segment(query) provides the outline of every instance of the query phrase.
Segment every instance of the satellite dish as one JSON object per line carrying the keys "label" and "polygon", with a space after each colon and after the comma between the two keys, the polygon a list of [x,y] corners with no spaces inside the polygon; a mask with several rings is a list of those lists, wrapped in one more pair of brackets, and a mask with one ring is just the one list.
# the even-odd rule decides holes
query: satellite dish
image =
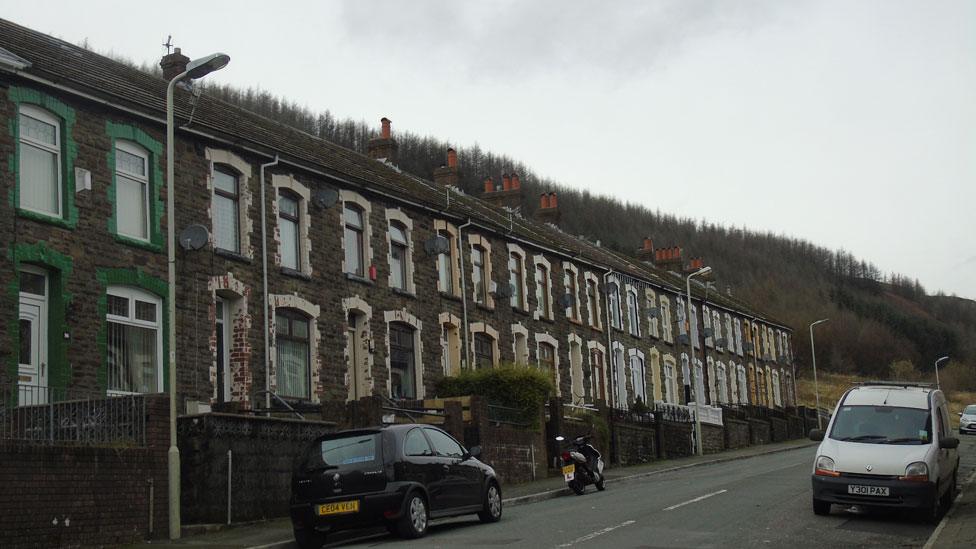
{"label": "satellite dish", "polygon": [[179,236],[179,242],[182,248],[188,251],[194,251],[199,250],[205,246],[209,241],[209,231],[202,225],[196,224],[192,224],[182,230]]}
{"label": "satellite dish", "polygon": [[339,198],[338,192],[334,189],[329,187],[318,189],[316,189],[313,194],[313,200],[318,207],[326,209],[330,208],[338,202]]}

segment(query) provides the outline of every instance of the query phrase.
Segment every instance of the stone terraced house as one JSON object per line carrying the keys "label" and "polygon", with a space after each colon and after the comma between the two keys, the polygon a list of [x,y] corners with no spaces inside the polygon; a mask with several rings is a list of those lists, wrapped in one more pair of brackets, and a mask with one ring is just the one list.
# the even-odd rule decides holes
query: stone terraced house
{"label": "stone terraced house", "polygon": [[[682,405],[689,401],[793,407],[791,328],[748,305],[693,281],[690,321],[685,302],[685,275],[703,265],[699,259],[685,265],[679,248],[655,249],[649,238],[632,258],[560,231],[557,196],[523,197],[518,175],[485,174],[486,192],[478,198],[458,191],[458,160],[452,149],[429,181],[397,169],[397,144],[387,119],[365,156],[220,101],[176,88],[175,198],[176,234],[207,229],[201,249],[177,248],[176,317],[167,318],[165,103],[167,82],[58,39],[0,20],[0,152],[7,166],[0,173],[0,223],[4,252],[0,256],[0,308],[0,385],[18,387],[21,403],[45,402],[73,389],[109,394],[168,392],[166,327],[177,323],[177,391],[181,413],[205,410],[246,410],[266,406],[266,390],[292,403],[309,406],[379,394],[393,399],[431,396],[436,379],[464,370],[513,363],[549,370],[563,402],[627,408],[637,400]],[[166,76],[181,73],[188,59],[177,51],[162,60]],[[519,205],[540,199],[539,213],[531,219],[518,214]],[[692,368],[700,386],[690,388]]]}

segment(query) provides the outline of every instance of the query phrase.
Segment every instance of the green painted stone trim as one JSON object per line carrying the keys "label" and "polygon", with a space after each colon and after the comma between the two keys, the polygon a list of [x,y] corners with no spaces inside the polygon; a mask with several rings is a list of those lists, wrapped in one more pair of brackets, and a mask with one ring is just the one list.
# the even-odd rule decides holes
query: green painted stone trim
{"label": "green painted stone trim", "polygon": [[[17,106],[17,114],[11,117],[8,127],[12,141],[16,145],[8,159],[8,167],[16,179],[9,195],[9,203],[16,211],[18,216],[71,229],[77,227],[78,213],[74,197],[75,189],[74,163],[79,149],[73,137],[73,129],[76,122],[75,110],[53,97],[34,89],[15,86],[11,86],[8,90],[8,99]],[[36,105],[49,111],[61,119],[62,155],[62,217],[54,216],[19,208],[19,198],[20,174],[19,169],[19,106],[24,103]]]}
{"label": "green painted stone trim", "polygon": [[169,386],[168,371],[169,367],[168,352],[168,328],[170,320],[168,314],[168,285],[164,279],[150,275],[138,268],[133,269],[115,268],[97,269],[96,276],[100,289],[99,297],[97,303],[97,320],[99,324],[99,328],[96,338],[96,347],[102,360],[96,373],[96,382],[102,390],[108,390],[107,369],[107,324],[105,320],[107,312],[107,292],[108,286],[129,286],[138,288],[153,294],[162,299],[162,362],[163,390],[167,391]]}
{"label": "green painted stone trim", "polygon": [[[68,358],[69,342],[64,339],[63,334],[71,331],[67,323],[66,314],[73,295],[65,289],[73,268],[72,258],[49,248],[44,241],[32,244],[19,243],[11,249],[15,275],[9,285],[8,292],[11,297],[11,303],[19,303],[19,273],[21,264],[27,263],[41,266],[48,271],[49,281],[48,314],[48,387],[55,391],[68,388],[72,372]],[[16,307],[9,321],[9,331],[12,349],[19,349],[19,307]],[[9,366],[11,375],[16,377],[18,368],[18,357],[16,352],[12,352]]]}
{"label": "green painted stone trim", "polygon": [[[106,133],[113,140],[107,155],[108,168],[112,178],[108,191],[108,199],[112,206],[112,214],[108,221],[108,229],[118,242],[158,252],[162,252],[163,242],[161,223],[164,212],[160,192],[163,182],[162,170],[160,164],[163,153],[163,145],[151,137],[146,133],[133,125],[106,121]],[[115,163],[116,140],[127,140],[138,144],[149,151],[149,164],[150,168],[149,181],[150,204],[149,211],[150,220],[149,241],[144,241],[118,234],[117,227],[117,210],[116,199],[117,195]]]}

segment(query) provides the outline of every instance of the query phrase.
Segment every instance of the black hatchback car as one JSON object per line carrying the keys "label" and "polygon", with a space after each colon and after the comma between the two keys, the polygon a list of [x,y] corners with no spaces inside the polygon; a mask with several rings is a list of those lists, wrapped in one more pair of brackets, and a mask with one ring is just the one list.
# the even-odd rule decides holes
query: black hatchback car
{"label": "black hatchback car", "polygon": [[296,541],[302,548],[319,547],[325,542],[327,534],[336,530],[384,525],[392,532],[408,538],[416,538],[425,534],[430,519],[476,513],[482,522],[495,522],[501,519],[502,507],[500,485],[492,468],[477,459],[481,447],[472,447],[470,451],[445,431],[429,425],[410,424],[332,433],[318,438],[310,445],[293,474],[290,512]]}

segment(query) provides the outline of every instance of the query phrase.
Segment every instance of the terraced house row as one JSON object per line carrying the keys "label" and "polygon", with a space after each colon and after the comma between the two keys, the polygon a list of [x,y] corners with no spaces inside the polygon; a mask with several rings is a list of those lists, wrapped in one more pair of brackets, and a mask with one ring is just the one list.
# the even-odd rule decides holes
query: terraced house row
{"label": "terraced house row", "polygon": [[[513,363],[549,371],[563,402],[628,408],[635,403],[747,403],[769,407],[792,407],[794,394],[790,327],[694,280],[690,309],[685,302],[685,274],[702,266],[700,259],[686,264],[679,247],[655,248],[649,238],[631,258],[559,230],[558,196],[525,197],[517,174],[486,174],[485,194],[470,197],[457,189],[459,163],[452,149],[428,181],[397,169],[397,143],[387,119],[364,156],[225,103],[176,89],[175,231],[178,236],[176,318],[168,318],[164,166],[166,81],[64,42],[0,20],[0,154],[8,167],[0,172],[0,227],[5,249],[0,258],[0,309],[7,318],[0,325],[1,382],[18,386],[22,402],[44,402],[74,390],[113,394],[168,391],[166,326],[177,323],[177,390],[182,412],[207,409],[244,410],[267,405],[266,390],[295,404],[311,406],[380,394],[393,399],[431,397],[436,379],[464,370]],[[176,50],[161,62],[167,79],[183,71],[189,59]],[[536,216],[521,216],[520,205],[540,200]],[[192,234],[207,234],[198,250]]]}

